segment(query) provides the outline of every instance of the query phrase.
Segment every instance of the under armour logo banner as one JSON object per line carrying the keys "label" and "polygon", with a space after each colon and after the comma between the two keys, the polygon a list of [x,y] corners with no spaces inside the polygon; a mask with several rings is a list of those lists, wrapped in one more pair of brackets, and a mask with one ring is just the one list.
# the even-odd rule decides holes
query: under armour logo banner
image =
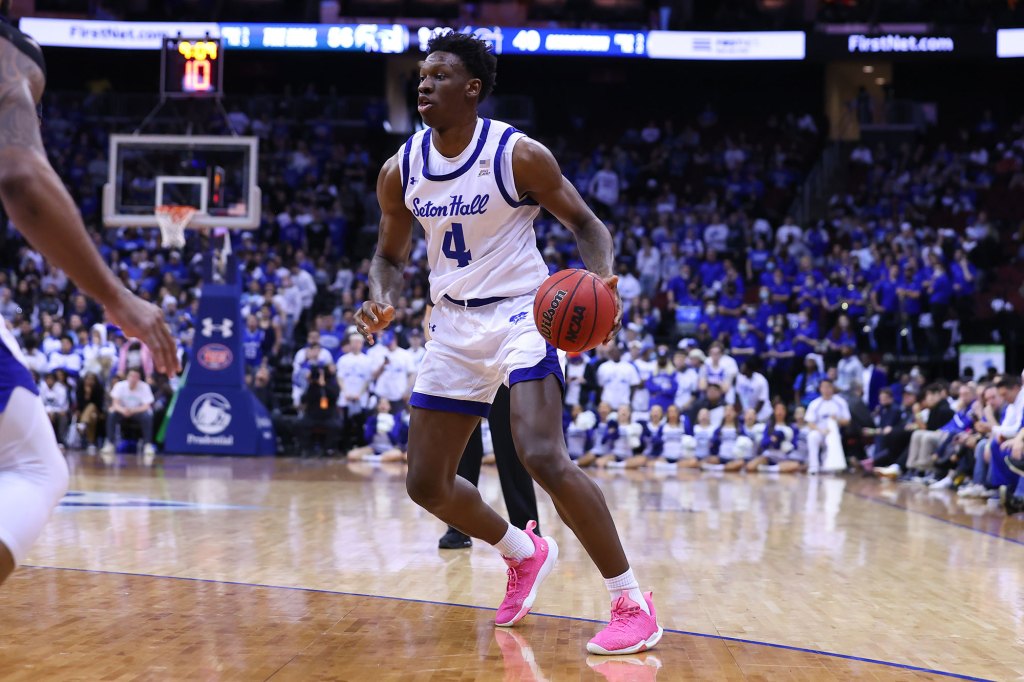
{"label": "under armour logo banner", "polygon": [[211,337],[215,332],[226,338],[230,338],[233,334],[233,321],[225,317],[219,324],[215,324],[212,318],[203,318],[201,334],[204,337]]}

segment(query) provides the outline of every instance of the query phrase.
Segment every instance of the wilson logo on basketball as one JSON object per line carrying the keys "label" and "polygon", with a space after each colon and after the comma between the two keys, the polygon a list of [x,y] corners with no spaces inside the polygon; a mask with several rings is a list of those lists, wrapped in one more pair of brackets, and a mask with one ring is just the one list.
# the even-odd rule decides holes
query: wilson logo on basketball
{"label": "wilson logo on basketball", "polygon": [[233,363],[233,352],[223,344],[211,343],[200,348],[196,356],[199,364],[206,369],[212,371],[219,371],[228,368]]}
{"label": "wilson logo on basketball", "polygon": [[552,337],[552,324],[558,308],[563,300],[569,293],[565,290],[559,290],[553,297],[547,309],[542,313],[539,328],[543,336],[549,339]]}
{"label": "wilson logo on basketball", "polygon": [[578,343],[581,330],[586,313],[586,306],[578,305],[573,307],[572,315],[569,320],[569,327],[565,338],[567,342]]}

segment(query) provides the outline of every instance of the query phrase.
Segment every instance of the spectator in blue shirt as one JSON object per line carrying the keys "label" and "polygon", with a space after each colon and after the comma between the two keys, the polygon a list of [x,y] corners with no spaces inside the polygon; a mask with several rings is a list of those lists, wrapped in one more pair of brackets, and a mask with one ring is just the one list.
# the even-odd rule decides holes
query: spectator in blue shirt
{"label": "spectator in blue shirt", "polygon": [[738,318],[743,314],[743,303],[741,294],[737,292],[735,284],[731,283],[726,283],[721,294],[718,299],[718,313],[723,319],[723,329],[733,334],[736,330]]}
{"label": "spectator in blue shirt", "polygon": [[921,301],[922,287],[917,275],[916,265],[912,262],[908,262],[903,274],[897,285],[897,292],[900,302],[900,310],[910,320],[921,313]]}
{"label": "spectator in blue shirt", "polygon": [[746,359],[760,355],[761,343],[760,339],[753,331],[747,318],[743,317],[738,320],[736,333],[731,336],[731,344],[730,355],[740,364]]}
{"label": "spectator in blue shirt", "polygon": [[792,296],[792,288],[789,283],[785,280],[784,274],[781,269],[777,269],[773,272],[772,281],[769,287],[771,293],[772,311],[776,315],[788,313],[790,302]]}
{"label": "spectator in blue shirt", "polygon": [[812,352],[819,340],[818,327],[817,322],[811,320],[806,311],[801,311],[798,316],[798,323],[792,334],[793,349],[796,357],[801,358]]}
{"label": "spectator in blue shirt", "polygon": [[805,408],[815,399],[819,396],[819,383],[827,377],[819,363],[820,357],[815,354],[808,354],[804,361],[804,372],[797,377],[794,386],[794,390],[797,402]]}
{"label": "spectator in blue shirt", "polygon": [[819,316],[822,297],[822,290],[811,275],[806,275],[800,283],[794,286],[794,295],[796,299],[798,311],[807,313],[809,317],[816,318]]}
{"label": "spectator in blue shirt", "polygon": [[707,289],[713,289],[716,285],[724,280],[725,274],[724,267],[717,257],[718,253],[710,248],[707,253],[706,258],[700,265],[698,269],[698,274],[703,285]]}
{"label": "spectator in blue shirt", "polygon": [[771,257],[771,253],[768,249],[763,238],[757,237],[754,241],[754,247],[747,252],[746,270],[747,280],[753,281],[755,277],[754,273],[764,272],[767,264]]}
{"label": "spectator in blue shirt", "polygon": [[793,398],[789,380],[792,376],[791,372],[794,365],[795,357],[788,330],[781,322],[777,322],[766,344],[763,356],[765,360],[765,368],[768,375],[769,385],[779,388],[783,398],[788,402]]}
{"label": "spectator in blue shirt", "polygon": [[652,407],[656,405],[667,411],[669,406],[674,403],[678,390],[677,370],[670,361],[667,349],[659,349],[657,357],[657,363],[654,371],[646,383],[650,396],[650,403]]}

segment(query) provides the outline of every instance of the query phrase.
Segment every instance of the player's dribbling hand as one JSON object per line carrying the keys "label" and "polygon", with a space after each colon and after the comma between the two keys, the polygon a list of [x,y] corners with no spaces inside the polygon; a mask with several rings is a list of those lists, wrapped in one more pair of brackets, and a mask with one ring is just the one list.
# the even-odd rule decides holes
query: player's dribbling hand
{"label": "player's dribbling hand", "polygon": [[393,306],[366,300],[356,314],[358,332],[362,335],[369,345],[375,344],[374,334],[383,330],[390,324],[394,317],[395,311]]}
{"label": "player's dribbling hand", "polygon": [[604,341],[604,343],[609,343],[614,341],[621,328],[623,311],[623,304],[617,287],[619,279],[617,274],[602,280],[614,294],[616,302],[616,313],[613,327],[607,338]]}
{"label": "player's dribbling hand", "polygon": [[162,311],[156,306],[137,297],[126,290],[112,303],[108,303],[106,307],[108,318],[122,330],[126,337],[139,339],[149,348],[158,371],[169,376],[175,375],[181,370],[177,356],[175,343],[165,322]]}

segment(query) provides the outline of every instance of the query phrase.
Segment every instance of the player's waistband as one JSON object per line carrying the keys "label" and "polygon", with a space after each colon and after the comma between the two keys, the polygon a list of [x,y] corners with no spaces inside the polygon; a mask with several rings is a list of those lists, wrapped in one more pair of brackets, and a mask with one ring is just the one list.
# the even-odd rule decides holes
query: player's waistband
{"label": "player's waistband", "polygon": [[449,302],[462,307],[471,308],[476,308],[486,306],[506,300],[509,297],[495,297],[463,300],[454,299],[446,294],[442,297]]}

